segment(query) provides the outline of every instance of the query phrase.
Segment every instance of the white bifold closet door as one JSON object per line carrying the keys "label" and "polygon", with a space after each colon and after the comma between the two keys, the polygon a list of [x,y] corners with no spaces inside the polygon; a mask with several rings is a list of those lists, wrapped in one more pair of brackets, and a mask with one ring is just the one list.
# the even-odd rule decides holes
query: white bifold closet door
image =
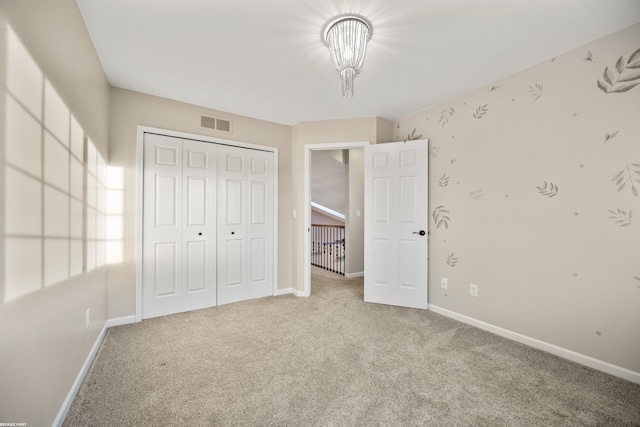
{"label": "white bifold closet door", "polygon": [[144,173],[143,316],[147,318],[207,307],[216,305],[216,153],[217,145],[152,134],[145,134],[144,149]]}
{"label": "white bifold closet door", "polygon": [[274,231],[273,204],[273,153],[220,145],[218,155],[218,304],[225,304],[243,300],[273,295],[273,235]]}
{"label": "white bifold closet door", "polygon": [[231,302],[271,295],[273,291],[273,153],[258,151],[147,133],[144,138],[143,267],[143,319],[203,308]]}

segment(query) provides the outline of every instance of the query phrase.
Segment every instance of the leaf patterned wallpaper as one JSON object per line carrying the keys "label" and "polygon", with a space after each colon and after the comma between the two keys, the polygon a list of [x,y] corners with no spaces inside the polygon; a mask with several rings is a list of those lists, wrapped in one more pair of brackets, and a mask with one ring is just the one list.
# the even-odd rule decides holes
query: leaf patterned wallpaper
{"label": "leaf patterned wallpaper", "polygon": [[[638,372],[640,368],[640,23],[624,30],[534,66],[445,103],[400,119],[395,128],[395,140],[429,139],[430,167],[429,217],[430,225],[430,303],[471,317]],[[479,284],[479,297],[469,296],[469,283]],[[449,290],[440,289],[440,277],[448,277]]]}

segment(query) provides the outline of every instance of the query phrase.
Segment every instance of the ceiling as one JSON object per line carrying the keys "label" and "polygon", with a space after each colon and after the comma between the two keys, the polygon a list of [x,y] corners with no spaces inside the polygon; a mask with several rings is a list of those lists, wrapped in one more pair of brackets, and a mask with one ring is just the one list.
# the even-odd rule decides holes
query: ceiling
{"label": "ceiling", "polygon": [[[424,108],[435,105],[621,29],[640,22],[640,0],[99,0],[76,0],[110,84],[119,87],[233,113],[290,125],[303,121],[379,116],[393,121]],[[355,80],[355,95],[353,99],[342,98],[340,80],[333,70],[327,48],[321,41],[321,29],[330,18],[346,13],[357,13],[372,21],[373,31],[362,73]]]}

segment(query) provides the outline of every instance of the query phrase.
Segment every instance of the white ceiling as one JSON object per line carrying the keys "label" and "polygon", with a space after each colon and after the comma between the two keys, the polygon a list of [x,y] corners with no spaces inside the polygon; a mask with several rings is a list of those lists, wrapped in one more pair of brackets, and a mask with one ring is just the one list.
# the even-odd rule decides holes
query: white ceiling
{"label": "white ceiling", "polygon": [[[640,0],[77,0],[109,82],[114,86],[289,125],[302,121],[378,116],[394,121],[403,116],[445,101],[522,69],[582,45],[640,21]],[[350,100],[342,97],[339,77],[334,73],[327,49],[321,41],[321,29],[330,18],[345,13],[358,13],[373,23],[373,33],[362,73],[355,80],[355,97]]]}

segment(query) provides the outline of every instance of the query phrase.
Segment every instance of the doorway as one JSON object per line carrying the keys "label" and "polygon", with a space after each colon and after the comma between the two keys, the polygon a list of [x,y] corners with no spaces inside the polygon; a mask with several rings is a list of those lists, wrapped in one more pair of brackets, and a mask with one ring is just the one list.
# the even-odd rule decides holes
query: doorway
{"label": "doorway", "polygon": [[[304,285],[303,295],[310,296],[311,292],[311,202],[311,166],[312,152],[317,151],[344,150],[363,152],[364,147],[370,144],[369,142],[345,142],[343,143],[311,144],[305,144],[304,161],[304,230],[307,230],[304,234],[304,269],[303,273]],[[353,242],[357,241],[364,245],[364,237],[363,232],[359,232],[353,233],[354,229],[350,229],[346,238],[346,246],[345,250],[347,253],[351,252],[349,245]],[[364,213],[364,192],[362,192],[362,208],[357,208],[351,215],[361,220]],[[364,274],[362,270],[354,272],[348,265],[344,274],[348,277],[356,277]],[[358,262],[358,260],[350,259],[346,262]],[[348,211],[345,220],[349,221],[349,213]],[[358,154],[363,156],[363,153]]]}

